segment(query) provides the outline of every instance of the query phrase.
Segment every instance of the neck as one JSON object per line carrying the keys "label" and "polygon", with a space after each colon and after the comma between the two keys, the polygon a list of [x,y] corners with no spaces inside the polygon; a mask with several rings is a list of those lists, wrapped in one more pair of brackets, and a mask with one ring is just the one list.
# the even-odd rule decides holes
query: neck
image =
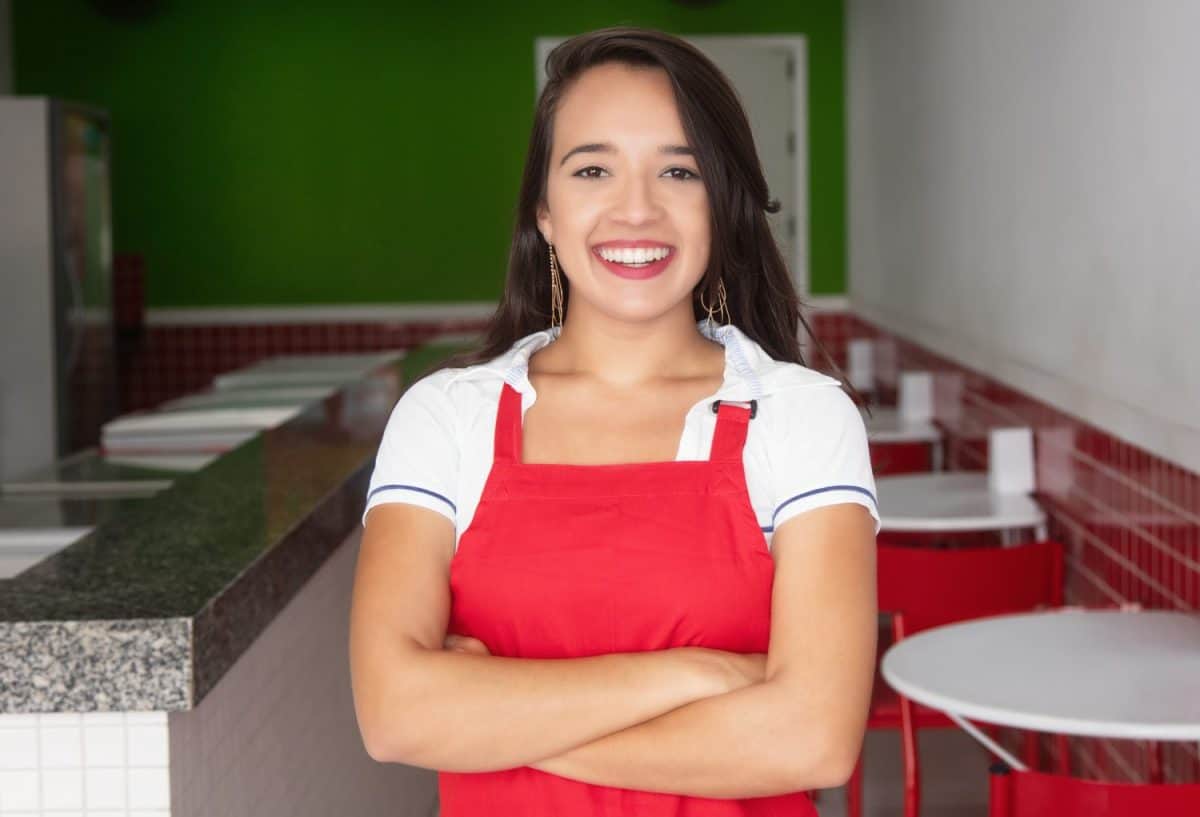
{"label": "neck", "polygon": [[583,375],[617,388],[641,387],[656,380],[712,376],[717,365],[723,366],[724,352],[721,345],[707,339],[698,331],[688,302],[654,320],[635,323],[614,319],[576,302],[565,319],[558,339],[533,355],[530,360],[531,369],[538,372]]}

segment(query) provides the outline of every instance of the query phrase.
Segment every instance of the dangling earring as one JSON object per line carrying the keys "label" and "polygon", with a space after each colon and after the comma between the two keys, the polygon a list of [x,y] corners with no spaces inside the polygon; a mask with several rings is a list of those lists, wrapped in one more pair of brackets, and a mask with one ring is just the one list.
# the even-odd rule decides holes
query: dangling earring
{"label": "dangling earring", "polygon": [[563,320],[563,306],[562,285],[553,246],[549,244],[549,255],[551,282],[551,327],[561,327]]}
{"label": "dangling earring", "polygon": [[[718,318],[722,324],[728,324],[730,321],[727,303],[727,297],[726,290],[723,283],[723,279],[719,278],[717,289],[717,310],[719,314]],[[699,296],[701,307],[706,310],[708,327],[711,332],[714,327],[714,307],[705,303],[704,294],[702,291]]]}

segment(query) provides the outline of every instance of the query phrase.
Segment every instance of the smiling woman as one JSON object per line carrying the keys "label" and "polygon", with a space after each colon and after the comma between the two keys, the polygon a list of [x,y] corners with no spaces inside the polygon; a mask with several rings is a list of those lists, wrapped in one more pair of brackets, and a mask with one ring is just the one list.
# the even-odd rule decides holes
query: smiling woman
{"label": "smiling woman", "polygon": [[414,383],[393,409],[370,483],[352,610],[351,659],[356,709],[365,746],[375,759],[438,769],[442,815],[813,815],[807,790],[844,783],[861,746],[872,679],[876,629],[874,547],[879,518],[862,419],[838,381],[803,366],[798,339],[798,299],[765,217],[774,211],[744,112],[727,80],[703,54],[675,36],[620,27],[577,36],[552,51],[529,146],[505,291],[482,345]]}

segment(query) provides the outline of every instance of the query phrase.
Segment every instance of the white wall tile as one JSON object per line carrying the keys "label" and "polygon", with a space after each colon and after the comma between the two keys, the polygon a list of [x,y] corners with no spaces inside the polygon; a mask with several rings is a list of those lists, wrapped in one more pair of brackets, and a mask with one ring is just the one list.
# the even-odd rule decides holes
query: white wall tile
{"label": "white wall tile", "polygon": [[44,727],[40,731],[40,763],[42,768],[80,768],[83,764],[82,731],[78,726],[64,727]]}
{"label": "white wall tile", "polygon": [[127,764],[131,767],[166,767],[168,763],[168,746],[167,725],[165,721],[161,723],[153,724],[131,723],[127,730]]}
{"label": "white wall tile", "polygon": [[16,728],[0,727],[0,770],[15,770],[36,768],[38,764],[38,736],[36,726]]}
{"label": "white wall tile", "polygon": [[87,804],[89,812],[93,809],[124,809],[126,805],[126,773],[124,769],[89,769],[85,770]]}
{"label": "white wall tile", "polygon": [[82,767],[72,769],[44,769],[41,774],[42,806],[43,810],[72,809],[81,809],[84,805],[84,773]]}
{"label": "white wall tile", "polygon": [[132,769],[128,771],[129,808],[134,809],[167,809],[170,805],[170,793],[168,768],[156,768]]}
{"label": "white wall tile", "polygon": [[125,765],[126,730],[122,724],[114,726],[105,724],[97,725],[87,724],[83,731],[84,754],[86,765],[91,768],[104,767],[121,767]]}
{"label": "white wall tile", "polygon": [[35,770],[26,771],[0,771],[0,814],[6,814],[10,811],[27,810],[35,810],[40,808],[38,786],[39,772]]}

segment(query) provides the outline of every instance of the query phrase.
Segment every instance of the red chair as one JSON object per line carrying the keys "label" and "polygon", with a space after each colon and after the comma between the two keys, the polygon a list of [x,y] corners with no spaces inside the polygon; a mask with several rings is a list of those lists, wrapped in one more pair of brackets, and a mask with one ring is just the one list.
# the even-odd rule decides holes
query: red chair
{"label": "red chair", "polygon": [[933,470],[933,449],[931,443],[921,442],[898,442],[878,443],[872,442],[869,447],[872,469],[875,477],[904,474],[929,472]]}
{"label": "red chair", "polygon": [[1168,784],[1154,783],[1140,784],[1097,782],[1032,771],[1024,772],[1012,770],[1003,762],[992,766],[990,780],[989,817],[1196,817],[1200,812],[1200,784]]}
{"label": "red chair", "polygon": [[[877,563],[879,610],[892,613],[892,634],[895,641],[925,629],[968,619],[1061,606],[1063,593],[1063,548],[1058,542],[1037,542],[1003,548],[991,547],[939,550],[879,545]],[[957,728],[946,715],[897,695],[883,680],[877,669],[867,728],[901,730],[905,788],[905,817],[918,817],[920,800],[919,779],[920,773],[916,731],[922,728]],[[862,760],[861,755],[847,786],[848,817],[862,817]],[[1026,757],[1036,759],[1036,733],[1027,733]]]}

